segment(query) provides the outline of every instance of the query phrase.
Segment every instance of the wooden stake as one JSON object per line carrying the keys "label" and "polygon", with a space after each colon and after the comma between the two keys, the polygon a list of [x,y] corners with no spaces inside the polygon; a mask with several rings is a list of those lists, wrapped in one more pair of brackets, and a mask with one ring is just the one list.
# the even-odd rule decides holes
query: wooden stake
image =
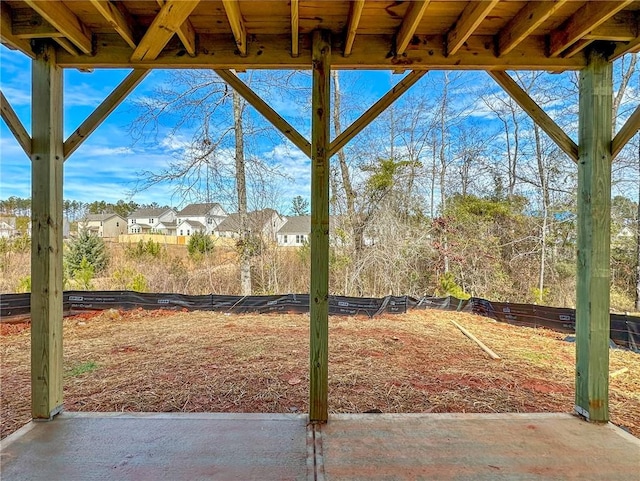
{"label": "wooden stake", "polygon": [[451,320],[452,323],[466,336],[473,341],[493,359],[499,360],[500,358],[496,353],[489,348],[472,334],[455,321]]}
{"label": "wooden stake", "polygon": [[588,66],[580,73],[579,96],[579,150],[578,175],[577,226],[576,359],[576,384],[575,411],[591,421],[604,422],[609,421],[608,396],[609,388],[610,280],[611,159],[612,125],[612,65],[606,59],[605,55],[592,48],[588,54]]}
{"label": "wooden stake", "polygon": [[312,150],[311,201],[311,268],[310,291],[310,391],[309,416],[311,422],[326,422],[328,418],[328,289],[329,255],[329,143],[331,46],[329,32],[316,30],[313,34],[312,73],[313,84],[312,91]]}
{"label": "wooden stake", "polygon": [[63,221],[62,217],[63,199],[63,80],[62,71],[56,64],[56,50],[52,44],[39,43],[32,70],[32,187],[31,320],[31,388],[32,418],[37,419],[50,419],[62,409],[63,392],[62,385],[63,361],[62,341],[63,299]]}
{"label": "wooden stake", "polygon": [[625,367],[610,373],[610,378],[614,378],[629,371],[628,367]]}

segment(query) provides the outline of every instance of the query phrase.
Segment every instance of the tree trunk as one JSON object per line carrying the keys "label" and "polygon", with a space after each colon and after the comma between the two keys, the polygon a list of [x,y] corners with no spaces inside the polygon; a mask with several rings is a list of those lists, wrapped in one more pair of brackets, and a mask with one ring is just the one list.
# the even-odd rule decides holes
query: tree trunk
{"label": "tree trunk", "polygon": [[543,220],[541,230],[541,246],[538,296],[537,303],[542,304],[544,300],[544,283],[546,263],[546,242],[548,223],[548,212],[550,203],[548,186],[547,182],[546,171],[544,164],[543,157],[540,134],[540,129],[537,124],[534,124],[534,130],[536,149],[536,154],[541,191],[543,213]]}
{"label": "tree trunk", "polygon": [[238,211],[240,223],[240,267],[241,289],[242,295],[251,295],[252,291],[250,247],[251,242],[247,208],[247,197],[245,167],[244,150],[244,141],[242,115],[243,105],[241,96],[233,89],[233,106],[235,141],[235,155],[236,187],[238,199]]}
{"label": "tree trunk", "polygon": [[[445,72],[443,90],[442,102],[440,112],[440,127],[441,141],[439,153],[440,167],[440,205],[444,216],[446,206],[446,178],[447,164],[446,153],[447,131],[448,89],[449,83],[448,72]],[[443,254],[443,266],[445,274],[449,272],[448,239],[445,228],[442,238]]]}
{"label": "tree trunk", "polygon": [[[636,222],[636,238],[637,242],[636,249],[636,290],[635,307],[636,311],[640,311],[640,180],[638,183],[638,206]],[[638,141],[638,173],[640,178],[640,135]]]}

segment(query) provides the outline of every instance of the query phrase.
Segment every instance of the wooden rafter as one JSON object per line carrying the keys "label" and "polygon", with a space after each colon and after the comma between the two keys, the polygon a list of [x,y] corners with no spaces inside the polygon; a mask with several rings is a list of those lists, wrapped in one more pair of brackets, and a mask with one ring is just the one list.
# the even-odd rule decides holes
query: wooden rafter
{"label": "wooden rafter", "polygon": [[395,49],[396,55],[402,55],[411,41],[428,5],[429,5],[430,0],[417,0],[410,3],[399,30],[395,38]]}
{"label": "wooden rafter", "polygon": [[155,60],[175,33],[176,33],[198,4],[200,0],[168,0],[162,7],[135,50],[131,56],[131,61],[135,62],[149,60]]}
{"label": "wooden rafter", "polygon": [[575,55],[581,52],[588,46],[596,40],[590,39],[580,39],[565,50],[562,55],[566,58],[570,58]]}
{"label": "wooden rafter", "polygon": [[64,143],[64,155],[66,159],[94,132],[113,110],[115,110],[134,88],[147,76],[150,71],[142,69],[135,69],[123,80],[69,137]]}
{"label": "wooden rafter", "polygon": [[80,55],[78,50],[77,49],[74,44],[65,37],[52,37],[53,40],[65,50],[70,54],[74,56],[78,56]]}
{"label": "wooden rafter", "polygon": [[496,42],[498,56],[502,56],[509,53],[569,0],[550,0],[548,1],[528,2],[501,30],[498,34]]}
{"label": "wooden rafter", "polygon": [[[182,24],[176,32],[180,40],[185,48],[187,52],[190,56],[196,56],[196,33],[191,21],[187,18]],[[157,0],[158,5],[162,7],[166,2],[166,0]]]}
{"label": "wooden rafter", "polygon": [[520,87],[505,71],[488,71],[489,74],[507,93],[547,134],[570,158],[576,162],[578,161],[578,147],[574,141],[560,128],[528,94],[525,90]]}
{"label": "wooden rafter", "polygon": [[92,4],[102,16],[127,43],[131,48],[135,49],[137,45],[133,31],[133,26],[131,20],[127,18],[127,15],[115,4],[109,0],[90,0]]}
{"label": "wooden rafter", "polygon": [[388,107],[403,94],[421,78],[428,72],[426,71],[413,71],[404,78],[375,103],[335,139],[331,142],[329,154],[330,157],[334,155],[384,111]]}
{"label": "wooden rafter", "polygon": [[356,0],[351,3],[346,35],[343,55],[346,56],[350,55],[354,44],[356,34],[365,2],[365,0]]}
{"label": "wooden rafter", "polygon": [[615,136],[612,141],[612,160],[617,156],[627,143],[640,129],[640,104],[628,119],[620,130]]}
{"label": "wooden rafter", "polygon": [[24,0],[30,6],[48,22],[67,38],[85,54],[91,54],[92,50],[92,44],[91,33],[86,27],[64,3],[59,1],[33,0]]}
{"label": "wooden rafter", "polygon": [[640,35],[626,44],[623,44],[617,47],[614,53],[610,59],[612,61],[617,59],[628,53],[636,53],[640,52]]}
{"label": "wooden rafter", "polygon": [[549,56],[553,57],[558,56],[565,50],[593,30],[627,6],[634,0],[625,0],[623,1],[588,1],[571,17],[549,34]]}
{"label": "wooden rafter", "polygon": [[291,53],[292,57],[298,57],[299,53],[299,0],[291,0]]}
{"label": "wooden rafter", "polygon": [[246,30],[240,9],[238,0],[222,0],[234,37],[238,50],[241,56],[247,56],[247,47]]}
{"label": "wooden rafter", "polygon": [[220,69],[214,72],[233,88],[250,104],[268,120],[286,137],[303,152],[307,156],[311,155],[311,143],[306,139],[292,126],[273,109],[236,75],[232,71]]}
{"label": "wooden rafter", "polygon": [[29,158],[31,156],[32,144],[32,140],[22,123],[2,91],[0,91],[0,111],[2,119],[3,119],[19,144]]}
{"label": "wooden rafter", "polygon": [[468,3],[458,19],[446,35],[446,41],[447,55],[453,55],[462,47],[464,43],[473,33],[489,13],[495,6],[499,0],[490,0],[486,1],[476,1]]}
{"label": "wooden rafter", "polygon": [[36,58],[32,50],[29,41],[13,35],[12,30],[12,19],[11,8],[4,4],[0,10],[0,34],[1,42],[9,48],[18,50],[32,58]]}

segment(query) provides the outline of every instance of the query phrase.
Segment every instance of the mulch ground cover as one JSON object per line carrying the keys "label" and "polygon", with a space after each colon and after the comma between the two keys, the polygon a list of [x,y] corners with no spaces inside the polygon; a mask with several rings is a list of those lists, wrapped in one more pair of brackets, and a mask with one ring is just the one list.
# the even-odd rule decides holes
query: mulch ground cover
{"label": "mulch ground cover", "polygon": [[[308,400],[309,315],[232,315],[211,312],[125,311],[112,310],[84,314],[64,319],[64,406],[66,411],[203,412],[307,412]],[[475,315],[437,311],[414,311],[406,314],[375,317],[330,317],[329,372],[329,411],[354,413],[376,410],[383,412],[573,412],[575,345],[562,341],[564,335],[550,331],[501,324]],[[0,324],[2,438],[30,420],[30,324]],[[611,350],[610,372],[615,373],[610,382],[611,421],[640,437],[640,356],[625,350]],[[494,361],[449,321],[456,320],[502,357]]]}

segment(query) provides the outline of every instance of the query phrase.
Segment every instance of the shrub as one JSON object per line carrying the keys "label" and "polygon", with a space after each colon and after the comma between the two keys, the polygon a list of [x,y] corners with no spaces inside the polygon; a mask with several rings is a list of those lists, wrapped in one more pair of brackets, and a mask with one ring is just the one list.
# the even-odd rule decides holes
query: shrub
{"label": "shrub", "polygon": [[193,258],[197,258],[204,254],[212,252],[214,248],[214,243],[210,236],[204,233],[200,232],[195,232],[189,239],[187,246],[188,254]]}
{"label": "shrub", "polygon": [[452,273],[448,272],[450,273],[446,273],[440,277],[439,282],[438,295],[445,296],[451,296],[455,297],[459,299],[468,299],[472,296],[465,292],[463,288],[457,284]]}
{"label": "shrub", "polygon": [[90,290],[94,287],[91,282],[94,276],[94,268],[92,264],[84,257],[83,257],[78,268],[74,272],[74,279],[81,290]]}
{"label": "shrub", "polygon": [[126,251],[127,255],[132,258],[139,258],[150,257],[157,258],[161,256],[162,252],[162,248],[159,242],[156,242],[151,239],[146,242],[142,240],[132,246],[127,246]]}
{"label": "shrub", "polygon": [[118,289],[130,290],[138,292],[145,292],[148,286],[147,280],[143,274],[135,271],[132,267],[124,267],[115,271],[113,275],[114,280]]}
{"label": "shrub", "polygon": [[21,293],[30,293],[31,291],[31,277],[32,276],[28,275],[27,276],[21,277],[18,282],[18,286],[16,288],[16,292]]}
{"label": "shrub", "polygon": [[79,233],[78,237],[69,244],[69,250],[67,258],[67,265],[71,276],[75,277],[76,271],[87,268],[82,266],[83,260],[93,268],[92,275],[102,271],[107,267],[109,259],[104,241],[100,238],[92,234],[88,230],[84,230]]}

